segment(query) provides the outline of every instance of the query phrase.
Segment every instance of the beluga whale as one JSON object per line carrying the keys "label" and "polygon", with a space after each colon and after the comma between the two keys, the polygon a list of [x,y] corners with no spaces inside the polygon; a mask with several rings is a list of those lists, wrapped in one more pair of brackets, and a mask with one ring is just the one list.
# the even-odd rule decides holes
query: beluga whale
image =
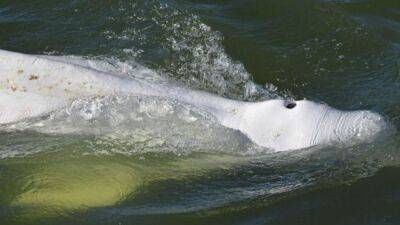
{"label": "beluga whale", "polygon": [[171,99],[200,108],[215,117],[221,125],[241,132],[257,145],[277,151],[286,151],[336,143],[345,143],[372,140],[388,126],[381,114],[366,110],[346,111],[333,108],[328,105],[307,100],[298,101],[281,99],[273,99],[260,102],[247,102],[230,99],[202,91],[192,89],[170,82],[160,82],[156,83],[101,71],[78,63],[63,61],[56,58],[43,55],[31,55],[2,50],[0,50],[0,125],[11,124],[48,114],[68,106],[75,100],[80,98],[121,94],[144,96],[152,96]]}

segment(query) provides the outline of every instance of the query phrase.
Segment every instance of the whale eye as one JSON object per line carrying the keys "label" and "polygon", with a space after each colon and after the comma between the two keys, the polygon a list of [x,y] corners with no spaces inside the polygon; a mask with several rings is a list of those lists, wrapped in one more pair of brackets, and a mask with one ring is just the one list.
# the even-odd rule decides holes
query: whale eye
{"label": "whale eye", "polygon": [[285,107],[288,109],[292,109],[296,107],[296,103],[294,102],[289,102],[285,104]]}

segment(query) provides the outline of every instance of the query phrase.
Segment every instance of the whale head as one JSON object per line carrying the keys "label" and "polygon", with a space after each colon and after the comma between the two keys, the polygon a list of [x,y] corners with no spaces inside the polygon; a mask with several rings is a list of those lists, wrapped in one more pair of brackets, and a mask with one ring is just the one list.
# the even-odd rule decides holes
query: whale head
{"label": "whale head", "polygon": [[284,151],[305,148],[318,145],[325,145],[333,143],[356,143],[373,140],[376,135],[387,128],[387,124],[382,116],[374,112],[361,110],[355,111],[344,111],[336,109],[327,105],[306,100],[297,101],[279,100],[270,100],[265,102],[250,103],[246,108],[239,126],[239,130],[243,131],[246,135],[258,145],[280,151]]}

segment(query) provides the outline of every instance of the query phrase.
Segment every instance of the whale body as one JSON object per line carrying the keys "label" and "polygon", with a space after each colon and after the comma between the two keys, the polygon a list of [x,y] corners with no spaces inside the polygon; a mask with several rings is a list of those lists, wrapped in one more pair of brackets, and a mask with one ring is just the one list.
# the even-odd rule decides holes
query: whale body
{"label": "whale body", "polygon": [[260,102],[244,102],[225,98],[205,92],[190,89],[179,85],[166,82],[153,83],[140,79],[120,76],[116,74],[100,71],[78,63],[68,62],[47,56],[30,55],[0,50],[0,124],[8,124],[51,113],[53,111],[66,107],[78,98],[123,94],[142,96],[152,96],[168,98],[198,107],[213,115],[221,125],[240,131],[255,143],[261,146],[279,151],[286,151],[339,142],[343,143],[355,140],[362,141],[371,140],[378,134],[387,127],[385,120],[379,114],[369,111],[344,111],[333,108],[327,105],[306,100],[296,101],[277,99]]}

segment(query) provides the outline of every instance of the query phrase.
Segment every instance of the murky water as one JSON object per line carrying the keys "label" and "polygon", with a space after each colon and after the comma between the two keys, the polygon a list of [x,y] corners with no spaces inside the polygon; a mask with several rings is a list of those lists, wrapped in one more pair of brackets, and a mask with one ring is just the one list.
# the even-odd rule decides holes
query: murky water
{"label": "murky water", "polygon": [[[41,118],[1,127],[0,136],[0,224],[290,224],[400,224],[399,139],[397,132],[374,142],[350,147],[337,146],[276,153],[258,147],[240,133],[221,126],[210,116],[195,107],[164,99],[121,96],[78,99],[69,107]],[[60,56],[104,70],[154,82],[173,80],[191,87],[238,100],[253,101],[275,98],[279,96],[298,99],[306,98],[327,103],[340,109],[371,109],[385,115],[395,130],[400,128],[400,3],[394,0],[366,1],[260,1],[163,1],[159,0],[143,1],[4,1],[0,1],[0,48],[19,52]]]}

